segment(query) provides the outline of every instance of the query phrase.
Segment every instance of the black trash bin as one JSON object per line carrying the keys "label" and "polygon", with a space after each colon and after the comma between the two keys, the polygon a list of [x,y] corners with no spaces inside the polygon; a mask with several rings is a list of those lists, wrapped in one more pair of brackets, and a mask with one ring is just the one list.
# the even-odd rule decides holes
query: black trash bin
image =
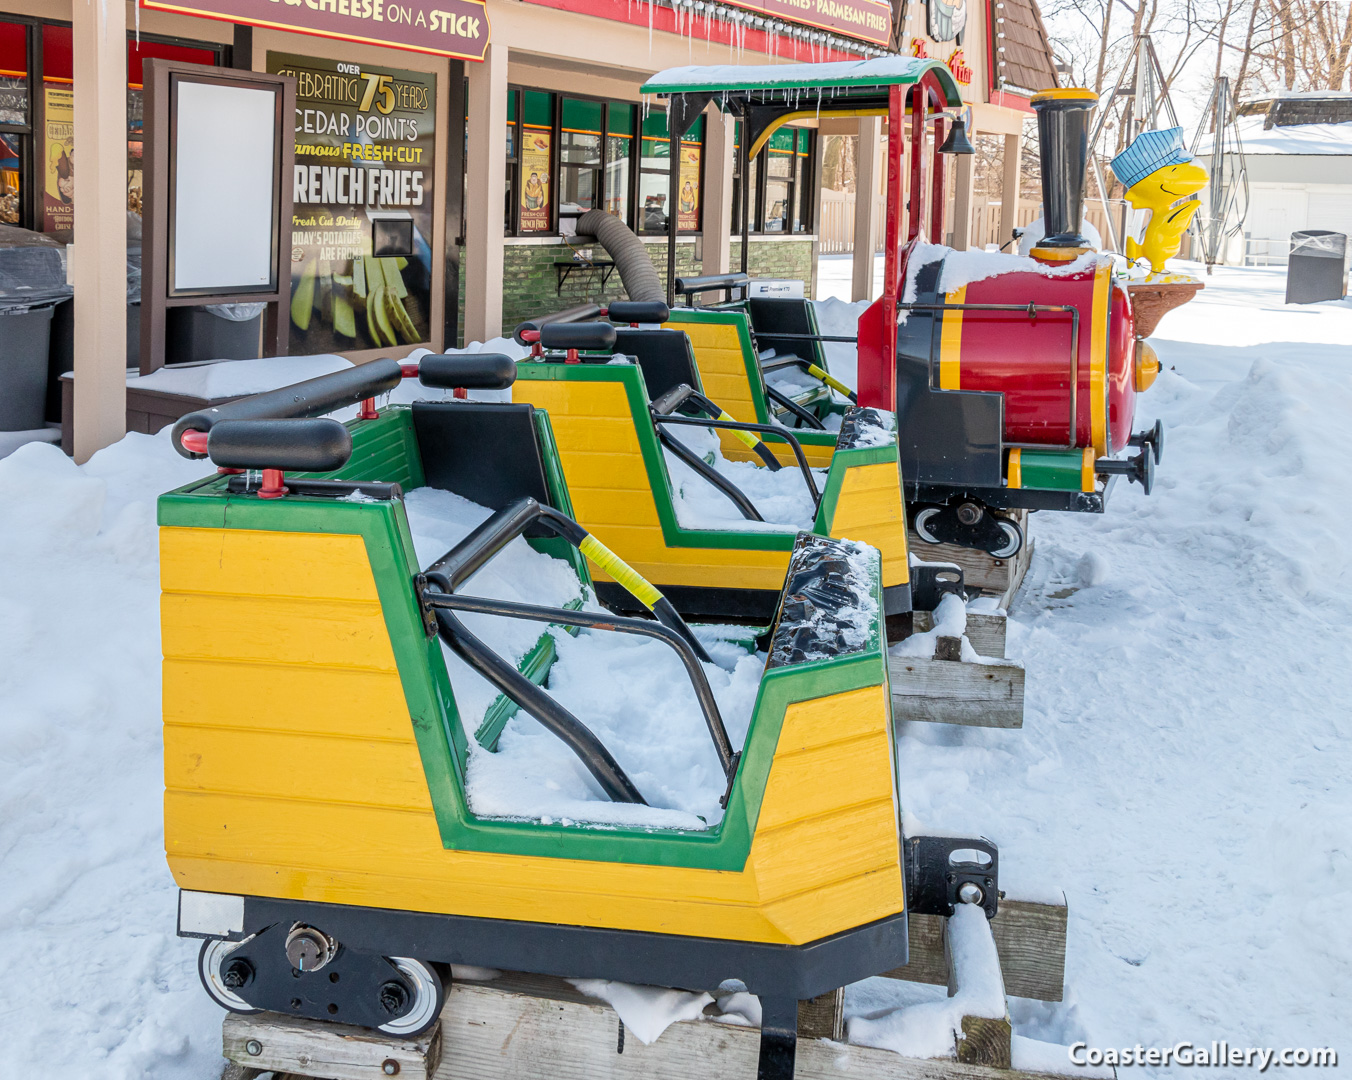
{"label": "black trash bin", "polygon": [[7,226],[0,226],[0,357],[0,431],[28,431],[44,427],[51,327],[54,307],[72,294],[66,282],[65,246],[44,234]]}
{"label": "black trash bin", "polygon": [[165,340],[166,362],[170,364],[218,360],[234,360],[255,359],[261,356],[261,335],[264,303],[171,308],[166,315]]}
{"label": "black trash bin", "polygon": [[1328,230],[1304,230],[1291,233],[1291,252],[1288,264],[1285,303],[1306,304],[1339,299],[1345,297],[1348,268],[1348,238],[1345,234]]}

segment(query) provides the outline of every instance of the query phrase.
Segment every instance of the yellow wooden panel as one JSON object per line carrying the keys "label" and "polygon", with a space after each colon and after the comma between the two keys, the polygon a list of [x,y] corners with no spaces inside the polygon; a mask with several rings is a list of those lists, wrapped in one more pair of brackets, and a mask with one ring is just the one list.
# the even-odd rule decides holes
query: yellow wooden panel
{"label": "yellow wooden panel", "polygon": [[164,722],[353,736],[413,741],[414,737],[397,672],[313,667],[295,664],[237,663],[229,661],[170,659],[163,662]]}
{"label": "yellow wooden panel", "polygon": [[[757,833],[755,841],[757,877],[761,899],[766,902],[828,883],[841,881],[885,869],[897,862],[899,848],[896,813],[891,799],[824,815],[811,821]],[[902,898],[898,896],[893,910],[900,910]],[[839,842],[848,834],[849,844]]]}
{"label": "yellow wooden panel", "polygon": [[900,477],[896,463],[881,463],[849,468],[844,475],[830,530],[831,536],[864,542],[878,548],[882,555],[884,587],[906,584],[909,580],[909,562],[904,511],[900,491]]}
{"label": "yellow wooden panel", "polygon": [[395,664],[380,606],[375,603],[236,596],[162,593],[161,601],[162,644],[165,657],[250,660],[321,665],[394,671]]}
{"label": "yellow wooden panel", "polygon": [[[885,733],[878,732],[854,741],[834,744],[809,753],[785,754],[782,747],[775,760],[775,767],[782,770],[783,781],[802,793],[796,802],[763,808],[758,821],[758,828],[772,828],[813,818],[835,810],[873,801],[890,801],[891,782],[890,745]],[[827,783],[814,783],[817,775]]]}
{"label": "yellow wooden panel", "polygon": [[165,785],[168,790],[207,791],[245,795],[264,792],[276,799],[304,799],[316,802],[338,800],[401,810],[432,810],[424,773],[412,738],[397,741],[168,724],[164,730]]}
{"label": "yellow wooden panel", "polygon": [[369,570],[364,542],[360,536],[225,529],[162,527],[160,531],[161,589],[167,592],[195,592],[284,597],[304,597],[376,601],[375,582]]}
{"label": "yellow wooden panel", "polygon": [[793,753],[814,748],[830,746],[837,741],[850,741],[868,736],[877,731],[880,711],[885,711],[888,702],[885,690],[880,684],[788,706],[783,723],[779,743],[781,752]]}
{"label": "yellow wooden panel", "polygon": [[817,913],[820,909],[859,911],[873,910],[880,912],[879,918],[902,911],[902,875],[897,863],[872,873],[808,890],[770,902],[762,909],[766,917],[784,938],[791,941],[814,940],[806,936],[819,921]]}

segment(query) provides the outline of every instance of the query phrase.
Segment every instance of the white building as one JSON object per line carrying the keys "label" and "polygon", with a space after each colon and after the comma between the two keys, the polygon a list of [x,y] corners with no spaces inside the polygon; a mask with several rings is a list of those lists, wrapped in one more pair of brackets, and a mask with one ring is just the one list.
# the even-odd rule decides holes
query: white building
{"label": "white building", "polygon": [[[1242,232],[1225,251],[1225,263],[1285,264],[1293,230],[1327,229],[1352,235],[1352,93],[1323,91],[1299,94],[1290,93],[1240,104],[1237,125],[1247,167],[1249,204]],[[1209,138],[1194,150],[1204,166]]]}

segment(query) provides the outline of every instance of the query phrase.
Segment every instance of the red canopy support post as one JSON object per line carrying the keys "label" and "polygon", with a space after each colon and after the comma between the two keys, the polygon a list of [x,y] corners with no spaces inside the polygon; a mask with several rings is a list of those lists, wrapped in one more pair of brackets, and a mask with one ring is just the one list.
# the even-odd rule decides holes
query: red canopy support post
{"label": "red canopy support post", "polygon": [[926,80],[922,79],[914,87],[911,93],[911,143],[910,181],[908,193],[909,216],[907,240],[914,240],[920,235],[923,203],[924,141],[925,136],[927,95]]}
{"label": "red canopy support post", "polygon": [[[880,349],[874,350],[861,347],[860,355],[858,396],[860,403],[888,410],[896,409],[896,361],[897,307],[900,285],[900,258],[903,179],[903,148],[905,116],[905,86],[893,85],[889,89],[887,164],[885,195],[886,218],[885,223],[883,292],[878,304],[881,310]],[[861,326],[861,340],[865,336]]]}

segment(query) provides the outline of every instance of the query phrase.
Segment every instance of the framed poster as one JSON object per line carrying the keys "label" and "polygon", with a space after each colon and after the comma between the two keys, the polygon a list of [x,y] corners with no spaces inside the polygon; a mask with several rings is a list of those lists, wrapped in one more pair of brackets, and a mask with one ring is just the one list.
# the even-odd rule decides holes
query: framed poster
{"label": "framed poster", "polygon": [[678,208],[678,231],[698,231],[700,227],[700,180],[702,148],[700,144],[682,142],[680,150]]}
{"label": "framed poster", "polygon": [[292,156],[296,85],[291,78],[147,57],[143,69],[142,210],[141,375],[164,366],[167,308],[254,302],[268,305],[263,334],[265,355],[286,354],[285,323],[278,314],[290,291],[290,260],[291,188],[288,164]]}
{"label": "framed poster", "polygon": [[42,201],[43,220],[42,231],[55,234],[61,239],[69,241],[73,235],[74,171],[75,150],[73,136],[73,90],[69,87],[48,85],[44,88],[45,104],[43,119],[44,170]]}
{"label": "framed poster", "polygon": [[170,294],[273,291],[277,285],[279,151],[280,93],[273,88],[179,76],[171,81],[171,139],[169,231]]}
{"label": "framed poster", "polygon": [[525,232],[549,232],[552,228],[552,204],[553,194],[551,189],[552,129],[522,124],[520,216],[520,231]]}
{"label": "framed poster", "polygon": [[435,76],[430,73],[268,52],[267,71],[297,79],[297,111],[294,154],[290,169],[293,187],[291,260],[290,351],[295,354],[401,347],[431,342],[432,252],[435,180]]}

